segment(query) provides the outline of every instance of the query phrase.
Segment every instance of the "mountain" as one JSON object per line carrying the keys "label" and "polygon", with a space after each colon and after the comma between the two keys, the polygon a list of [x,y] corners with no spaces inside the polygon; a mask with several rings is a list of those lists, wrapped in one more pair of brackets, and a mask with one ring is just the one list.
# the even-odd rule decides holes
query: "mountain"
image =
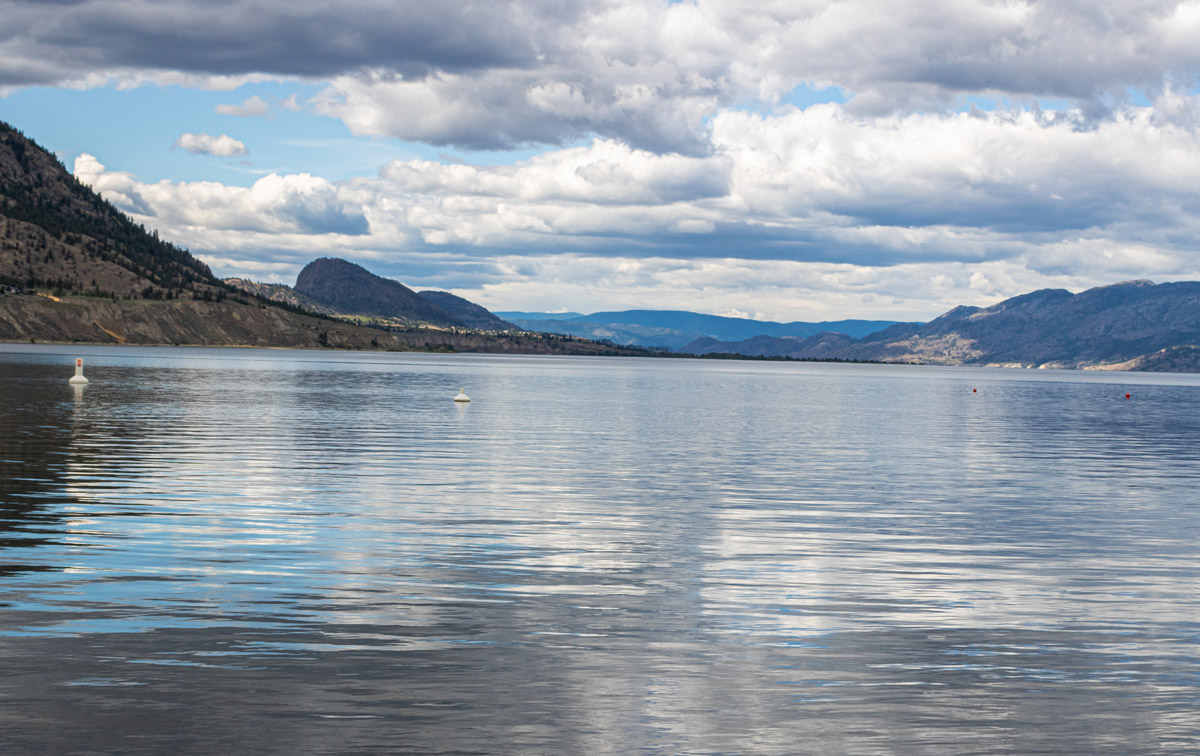
{"label": "mountain", "polygon": [[[235,278],[225,279],[225,284],[263,299],[308,312],[346,318],[364,317],[408,324],[432,323],[443,326],[449,325],[487,331],[518,330],[516,326],[499,318],[481,306],[447,292],[437,291],[414,292],[395,281],[377,276],[354,264],[343,260],[326,258],[312,262],[302,270],[297,281],[298,287],[303,281],[308,293],[282,284],[261,283]],[[415,306],[410,294],[420,300]]]}
{"label": "mountain", "polygon": [[204,263],[136,223],[78,181],[51,154],[7,124],[0,122],[0,284],[32,288],[38,287],[61,293],[78,292],[170,300],[186,294],[212,297],[224,288]]}
{"label": "mountain", "polygon": [[955,344],[963,362],[1036,366],[1069,367],[1119,362],[1143,357],[1160,350],[1178,346],[1200,344],[1200,282],[1154,284],[1149,281],[1130,281],[1072,294],[1064,290],[1042,290],[1019,296],[985,309],[959,307],[920,328],[914,335],[893,345],[918,356],[946,350],[941,344]]}
{"label": "mountain", "polygon": [[565,318],[560,315],[529,313],[502,313],[519,326],[528,330],[568,334],[587,338],[608,340],[620,344],[679,349],[700,338],[735,341],[762,335],[780,337],[804,338],[826,331],[840,332],[853,337],[864,336],[892,325],[895,321],[848,320],[816,323],[802,322],[782,323],[668,310],[631,310],[615,312],[601,312]]}
{"label": "mountain", "polygon": [[759,356],[783,356],[801,359],[844,359],[951,364],[1076,368],[1105,367],[1117,369],[1200,371],[1200,282],[1154,284],[1148,281],[1130,281],[1073,294],[1065,290],[1046,289],[1015,297],[987,308],[960,306],[925,324],[898,324],[858,340],[824,334],[804,339],[762,338],[738,341],[696,340],[682,349],[694,354],[730,353]]}
{"label": "mountain", "polygon": [[414,325],[428,325],[448,327],[463,326],[461,322],[447,311],[396,281],[378,276],[351,262],[335,258],[320,258],[309,263],[298,275],[294,290],[341,313],[394,320]]}
{"label": "mountain", "polygon": [[447,292],[427,290],[418,292],[419,296],[443,309],[466,327],[481,330],[517,330],[517,326],[498,317],[483,307],[470,301]]}

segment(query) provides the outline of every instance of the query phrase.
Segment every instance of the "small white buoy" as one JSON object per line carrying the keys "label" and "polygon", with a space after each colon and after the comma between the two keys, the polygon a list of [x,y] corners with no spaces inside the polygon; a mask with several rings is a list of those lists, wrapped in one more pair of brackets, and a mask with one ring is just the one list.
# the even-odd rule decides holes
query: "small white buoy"
{"label": "small white buoy", "polygon": [[470,398],[465,394],[465,389],[460,387],[460,393],[454,397],[453,401],[458,402],[471,402]]}
{"label": "small white buoy", "polygon": [[69,380],[69,384],[74,385],[86,385],[89,381],[83,374],[83,362],[82,358],[77,358],[75,362],[75,374]]}

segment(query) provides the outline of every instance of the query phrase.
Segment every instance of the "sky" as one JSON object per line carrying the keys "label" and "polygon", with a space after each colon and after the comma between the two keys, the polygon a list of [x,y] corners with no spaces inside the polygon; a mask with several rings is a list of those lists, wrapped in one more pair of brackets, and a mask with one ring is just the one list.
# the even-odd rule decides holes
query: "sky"
{"label": "sky", "polygon": [[418,289],[446,289],[498,311],[675,309],[785,321],[854,318],[927,320],[959,304],[984,306],[1039,288],[1084,289],[1131,279],[1200,280],[1200,1],[1138,0],[774,1],[529,0],[430,3],[425,0],[0,0],[0,117],[55,153],[69,170],[137,220],[206,261],[218,275],[287,283],[314,257],[343,257]]}

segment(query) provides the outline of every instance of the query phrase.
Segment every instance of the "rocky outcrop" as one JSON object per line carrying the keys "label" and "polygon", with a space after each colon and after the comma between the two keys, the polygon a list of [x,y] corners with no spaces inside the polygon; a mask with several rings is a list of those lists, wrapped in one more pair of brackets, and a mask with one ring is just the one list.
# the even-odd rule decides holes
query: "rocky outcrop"
{"label": "rocky outcrop", "polygon": [[296,309],[323,315],[334,315],[338,313],[332,308],[313,299],[303,295],[286,285],[256,282],[238,278],[224,279],[225,284],[232,288],[246,293],[260,299],[284,305]]}
{"label": "rocky outcrop", "polygon": [[297,292],[331,308],[338,313],[379,318],[416,325],[420,324],[449,327],[462,326],[461,322],[448,312],[396,281],[378,276],[351,262],[335,258],[321,258],[309,263],[299,274],[294,288]]}
{"label": "rocky outcrop", "polygon": [[496,331],[517,330],[517,326],[501,319],[483,307],[466,299],[447,292],[427,290],[418,292],[421,297],[443,309],[466,327],[481,330],[492,330]]}

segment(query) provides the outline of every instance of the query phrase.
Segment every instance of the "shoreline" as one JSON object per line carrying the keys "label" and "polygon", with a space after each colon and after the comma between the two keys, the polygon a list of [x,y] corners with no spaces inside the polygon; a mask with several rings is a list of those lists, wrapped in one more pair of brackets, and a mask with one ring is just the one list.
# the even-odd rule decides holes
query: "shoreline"
{"label": "shoreline", "polygon": [[644,358],[654,360],[690,360],[706,362],[736,362],[859,365],[873,365],[877,366],[985,370],[994,370],[1006,373],[1047,374],[1057,373],[1082,374],[1200,375],[1200,372],[1177,370],[1142,370],[1126,367],[1131,361],[1115,365],[1102,365],[1073,367],[1063,366],[1027,366],[1008,364],[951,364],[931,362],[853,360],[836,358],[807,358],[767,357],[748,355],[699,355],[684,353],[665,352],[596,354],[500,351],[458,351],[439,349],[400,349],[262,345],[244,344],[211,344],[125,343],[40,340],[31,341],[0,340],[0,353],[8,346],[27,346],[109,348],[268,350],[282,352],[308,352],[333,355],[344,354],[411,354],[453,356],[595,357],[612,358]]}

